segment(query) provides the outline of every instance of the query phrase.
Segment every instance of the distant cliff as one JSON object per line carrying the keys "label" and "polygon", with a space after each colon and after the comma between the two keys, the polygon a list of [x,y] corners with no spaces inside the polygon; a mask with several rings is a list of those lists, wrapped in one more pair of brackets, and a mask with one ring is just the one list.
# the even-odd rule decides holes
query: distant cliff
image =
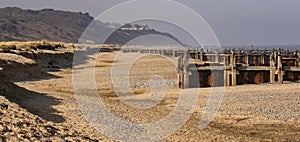
{"label": "distant cliff", "polygon": [[[120,28],[113,33],[105,42],[105,43],[112,44],[112,43],[119,44],[123,45],[136,38],[141,36],[153,34],[154,35],[158,35],[162,36],[167,37],[175,41],[179,44],[183,45],[179,40],[172,35],[168,33],[165,33],[157,31],[154,29],[149,28],[147,25],[136,25],[126,24]],[[157,44],[160,45],[167,44],[164,40],[160,41],[156,39],[155,40],[157,41],[153,41],[153,45]],[[121,37],[123,38],[120,38]]]}
{"label": "distant cliff", "polygon": [[0,10],[0,41],[20,41],[43,40],[69,42],[76,43],[79,38],[84,30],[94,18],[87,14],[62,11],[58,11],[50,9],[45,9],[37,11],[31,10],[23,10],[19,8],[4,8]]}
{"label": "distant cliff", "polygon": [[[168,37],[180,43],[175,37],[168,33],[164,33],[151,29],[147,26],[126,24],[117,30],[118,25],[114,25],[97,21],[87,13],[77,12],[60,11],[51,9],[33,10],[24,10],[19,8],[13,7],[9,7],[7,8],[0,8],[0,41],[30,41],[43,40],[64,42],[77,43],[80,38],[85,30],[93,32],[87,32],[89,35],[86,36],[86,40],[92,43],[104,43],[102,42],[113,44],[124,44],[129,41],[139,36],[152,34],[161,35]],[[106,37],[108,33],[113,33],[107,40]],[[94,22],[91,24],[92,20]]]}

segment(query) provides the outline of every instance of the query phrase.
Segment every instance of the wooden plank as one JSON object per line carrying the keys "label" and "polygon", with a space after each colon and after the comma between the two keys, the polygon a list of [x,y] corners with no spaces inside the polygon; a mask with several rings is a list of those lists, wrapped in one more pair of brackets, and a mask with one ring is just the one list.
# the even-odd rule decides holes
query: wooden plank
{"label": "wooden plank", "polygon": [[277,69],[275,67],[263,66],[240,66],[242,67],[237,67],[238,70],[247,71],[268,71],[273,69]]}
{"label": "wooden plank", "polygon": [[192,71],[197,70],[201,71],[208,70],[219,70],[232,69],[230,67],[222,66],[197,66],[199,67],[194,66],[190,66],[189,69],[190,70],[194,70]]}
{"label": "wooden plank", "polygon": [[300,71],[300,67],[292,67],[284,66],[283,69],[283,71],[294,71],[297,72],[295,71],[299,72]]}

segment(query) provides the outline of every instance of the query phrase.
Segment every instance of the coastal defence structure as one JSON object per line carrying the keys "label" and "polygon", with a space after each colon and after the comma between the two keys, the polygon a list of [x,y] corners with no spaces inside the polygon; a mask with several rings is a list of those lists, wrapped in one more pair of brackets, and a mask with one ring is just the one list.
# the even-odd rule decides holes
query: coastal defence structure
{"label": "coastal defence structure", "polygon": [[286,81],[300,81],[300,51],[294,50],[285,50],[281,49],[277,50],[246,50],[242,49],[238,50],[212,50],[195,48],[175,49],[140,48],[122,48],[122,53],[134,52],[157,54],[170,57],[178,58],[178,65],[177,69],[178,73],[178,86],[183,89],[187,88],[202,87],[234,86],[238,85],[247,84],[277,83],[282,84]]}

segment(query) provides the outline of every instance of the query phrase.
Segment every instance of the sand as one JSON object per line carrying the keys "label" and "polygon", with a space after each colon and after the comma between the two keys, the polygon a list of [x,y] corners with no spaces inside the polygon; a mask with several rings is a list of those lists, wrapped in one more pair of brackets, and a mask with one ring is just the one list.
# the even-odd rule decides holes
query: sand
{"label": "sand", "polygon": [[[300,101],[299,97],[300,93],[300,87],[299,83],[291,82],[286,82],[282,85],[278,84],[246,85],[225,88],[225,95],[220,109],[213,121],[208,126],[201,130],[198,126],[206,106],[208,98],[210,94],[210,88],[206,88],[200,89],[200,95],[198,99],[196,108],[187,122],[172,134],[161,141],[300,141]],[[5,82],[1,80],[0,103],[8,104],[8,109],[0,107],[0,139],[27,141],[98,141],[113,141],[113,139],[101,134],[88,123],[82,114],[75,99],[72,83],[72,69],[67,67],[53,68],[45,68],[44,62],[36,62],[49,76],[46,78],[27,79],[17,80],[7,78]],[[150,90],[147,86],[148,80],[154,75],[159,75],[166,79],[167,88],[165,98],[156,106],[149,109],[141,110],[130,107],[120,101],[113,89],[111,78],[111,69],[114,58],[117,52],[112,53],[102,53],[97,59],[96,68],[96,80],[97,88],[102,99],[108,109],[115,115],[127,121],[144,124],[159,120],[167,116],[175,107],[181,91],[176,86],[177,75],[175,66],[168,60],[162,57],[155,55],[149,55],[142,58],[133,65],[130,71],[130,86],[139,98],[146,98],[150,96]],[[140,101],[154,101],[145,99]],[[30,59],[25,62],[32,62]]]}

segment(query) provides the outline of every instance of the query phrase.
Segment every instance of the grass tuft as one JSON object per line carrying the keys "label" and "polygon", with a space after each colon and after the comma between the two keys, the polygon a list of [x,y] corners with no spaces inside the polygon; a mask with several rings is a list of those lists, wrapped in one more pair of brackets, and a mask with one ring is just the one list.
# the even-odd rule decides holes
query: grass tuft
{"label": "grass tuft", "polygon": [[75,45],[70,43],[56,42],[41,41],[37,41],[19,42],[15,41],[13,42],[0,42],[0,50],[2,50],[4,52],[8,52],[11,50],[28,51],[45,50],[54,50],[60,48],[74,48],[75,46]]}

